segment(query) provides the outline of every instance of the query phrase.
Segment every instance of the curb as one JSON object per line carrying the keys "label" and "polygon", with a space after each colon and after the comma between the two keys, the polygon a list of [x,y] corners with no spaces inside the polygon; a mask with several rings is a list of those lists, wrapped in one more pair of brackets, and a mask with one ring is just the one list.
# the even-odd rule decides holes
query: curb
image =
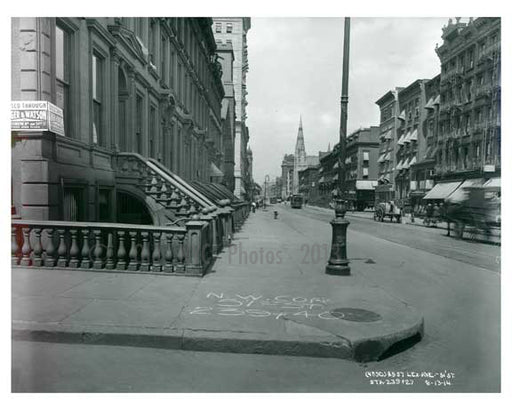
{"label": "curb", "polygon": [[377,361],[392,354],[395,349],[399,352],[421,340],[424,330],[423,318],[408,329],[397,333],[353,341],[334,335],[328,338],[319,338],[308,337],[301,340],[277,340],[256,338],[254,334],[241,337],[232,337],[228,331],[218,336],[205,336],[209,332],[178,329],[158,330],[146,328],[131,329],[112,327],[83,327],[49,324],[45,326],[13,325],[12,332],[12,340],[37,342],[140,347],[192,351],[246,354],[255,354],[333,358],[362,362]]}

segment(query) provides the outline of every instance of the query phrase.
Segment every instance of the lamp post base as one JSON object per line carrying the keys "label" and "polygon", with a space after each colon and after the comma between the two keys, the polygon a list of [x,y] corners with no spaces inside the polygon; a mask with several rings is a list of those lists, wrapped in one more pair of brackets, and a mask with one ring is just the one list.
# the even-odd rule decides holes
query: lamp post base
{"label": "lamp post base", "polygon": [[346,276],[350,276],[351,274],[351,270],[349,266],[348,267],[348,262],[347,260],[346,265],[334,265],[328,264],[325,269],[325,273],[331,275]]}
{"label": "lamp post base", "polygon": [[335,218],[330,222],[332,227],[332,236],[331,255],[325,270],[326,274],[342,276],[349,276],[351,273],[347,256],[347,230],[349,223],[344,217],[346,210],[345,202],[338,199],[335,202]]}

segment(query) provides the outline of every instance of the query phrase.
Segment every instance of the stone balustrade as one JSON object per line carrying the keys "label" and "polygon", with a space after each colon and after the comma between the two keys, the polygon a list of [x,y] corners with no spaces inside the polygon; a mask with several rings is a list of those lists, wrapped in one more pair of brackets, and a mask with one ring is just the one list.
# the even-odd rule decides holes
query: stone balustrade
{"label": "stone balustrade", "polygon": [[211,265],[213,247],[211,224],[206,221],[196,220],[188,221],[184,227],[167,227],[143,225],[54,221],[41,221],[13,220],[11,224],[12,229],[11,246],[12,266],[118,271],[144,272],[161,274],[202,276]]}

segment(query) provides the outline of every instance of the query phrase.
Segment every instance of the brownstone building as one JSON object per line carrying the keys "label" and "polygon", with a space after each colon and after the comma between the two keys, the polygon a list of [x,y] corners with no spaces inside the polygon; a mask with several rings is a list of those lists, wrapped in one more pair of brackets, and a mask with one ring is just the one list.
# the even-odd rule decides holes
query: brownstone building
{"label": "brownstone building", "polygon": [[[125,153],[130,154],[134,162],[142,161],[151,168],[164,167],[183,180],[203,182],[218,181],[223,169],[231,165],[231,138],[223,138],[223,132],[232,133],[233,121],[228,120],[228,112],[232,107],[232,92],[228,92],[228,100],[222,109],[224,93],[220,64],[216,62],[216,47],[210,18],[26,18],[12,19],[12,101],[48,101],[63,109],[64,130],[59,133],[48,131],[17,131],[13,133],[13,204],[19,216],[30,219],[101,221],[133,221],[136,214],[140,222],[164,223],[162,204],[132,185],[121,174],[128,171]],[[232,186],[232,173],[228,170],[228,184]]]}

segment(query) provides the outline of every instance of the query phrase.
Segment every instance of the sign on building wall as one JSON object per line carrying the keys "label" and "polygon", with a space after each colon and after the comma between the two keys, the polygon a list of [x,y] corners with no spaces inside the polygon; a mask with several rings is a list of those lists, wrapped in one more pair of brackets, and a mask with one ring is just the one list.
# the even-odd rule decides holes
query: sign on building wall
{"label": "sign on building wall", "polygon": [[11,131],[49,131],[64,136],[64,121],[62,109],[47,101],[11,101]]}

